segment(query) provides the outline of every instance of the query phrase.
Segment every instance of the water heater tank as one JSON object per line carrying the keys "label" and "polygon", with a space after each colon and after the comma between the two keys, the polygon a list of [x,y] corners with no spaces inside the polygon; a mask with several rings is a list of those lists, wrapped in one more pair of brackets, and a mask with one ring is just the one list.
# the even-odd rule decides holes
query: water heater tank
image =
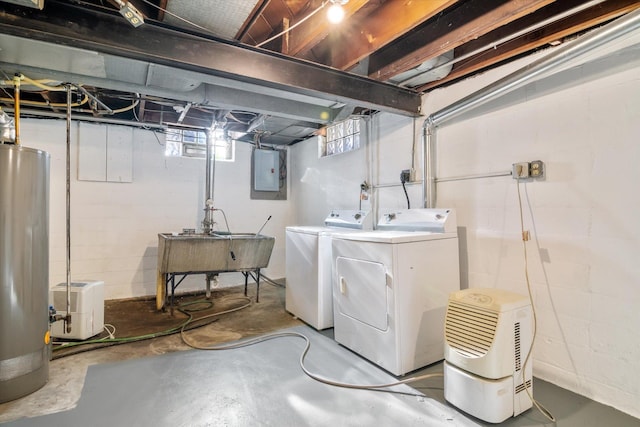
{"label": "water heater tank", "polygon": [[49,153],[20,146],[0,144],[0,403],[15,399],[37,390],[47,382],[50,356],[48,311],[49,263]]}

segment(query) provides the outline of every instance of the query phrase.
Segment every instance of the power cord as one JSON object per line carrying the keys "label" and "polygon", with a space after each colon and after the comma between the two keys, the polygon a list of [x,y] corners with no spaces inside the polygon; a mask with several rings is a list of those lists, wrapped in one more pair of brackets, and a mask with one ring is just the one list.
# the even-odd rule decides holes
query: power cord
{"label": "power cord", "polygon": [[524,376],[526,371],[526,367],[530,359],[533,349],[537,332],[537,319],[534,301],[533,300],[528,270],[528,260],[526,243],[529,239],[529,232],[524,230],[523,210],[520,189],[520,178],[517,178],[517,190],[520,220],[524,258],[524,271],[529,299],[532,307],[533,323],[533,337],[531,345],[528,351],[521,371],[524,388],[531,401],[540,412],[551,422],[556,422],[556,420],[552,413],[536,400],[532,395],[526,380]]}
{"label": "power cord", "polygon": [[442,376],[442,373],[426,374],[401,380],[395,382],[383,384],[371,384],[365,385],[345,383],[326,378],[312,372],[305,366],[304,361],[310,349],[310,341],[308,337],[303,334],[296,332],[285,332],[269,334],[255,338],[235,343],[212,346],[202,346],[191,342],[183,331],[181,331],[181,337],[183,342],[194,349],[216,351],[242,348],[264,342],[273,339],[288,337],[302,338],[305,342],[305,347],[299,359],[299,364],[304,373],[312,379],[325,384],[338,387],[354,389],[381,389]]}
{"label": "power cord", "polygon": [[410,202],[409,198],[405,184],[410,178],[409,178],[408,174],[403,171],[402,173],[401,171],[400,178],[401,182],[405,195],[407,202],[407,208],[410,209]]}
{"label": "power cord", "polygon": [[[108,332],[109,336],[103,338],[73,342],[53,342],[57,347],[53,348],[53,360],[85,352],[99,349],[116,345],[131,343],[160,337],[180,333],[184,331],[203,327],[213,323],[216,319],[210,321],[196,326],[193,323],[241,310],[250,306],[252,302],[248,297],[230,297],[228,298],[221,298],[220,301],[229,301],[240,300],[246,302],[243,305],[226,310],[195,318],[192,313],[210,308],[212,303],[207,300],[201,300],[193,301],[181,304],[177,310],[188,316],[187,320],[179,325],[160,332],[146,334],[138,336],[118,338],[110,338],[110,335],[115,334],[115,326],[112,333]],[[94,346],[80,349],[76,351],[54,354],[60,350],[88,345],[95,344]],[[209,304],[209,306],[203,309],[193,309],[185,308],[196,304]]]}

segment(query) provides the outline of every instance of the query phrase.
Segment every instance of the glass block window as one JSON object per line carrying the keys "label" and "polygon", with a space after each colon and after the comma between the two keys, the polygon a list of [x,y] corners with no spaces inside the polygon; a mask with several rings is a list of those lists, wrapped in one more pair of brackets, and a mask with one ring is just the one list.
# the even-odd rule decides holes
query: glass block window
{"label": "glass block window", "polygon": [[360,118],[351,118],[346,120],[327,126],[326,131],[326,137],[321,139],[320,156],[324,157],[355,150],[360,148]]}
{"label": "glass block window", "polygon": [[[206,146],[207,140],[205,131],[201,130],[191,130],[175,128],[169,128],[166,133],[165,156],[206,158]],[[235,145],[234,140],[226,135],[223,129],[217,129],[213,132],[215,155],[216,160],[223,161],[234,161],[235,157]]]}

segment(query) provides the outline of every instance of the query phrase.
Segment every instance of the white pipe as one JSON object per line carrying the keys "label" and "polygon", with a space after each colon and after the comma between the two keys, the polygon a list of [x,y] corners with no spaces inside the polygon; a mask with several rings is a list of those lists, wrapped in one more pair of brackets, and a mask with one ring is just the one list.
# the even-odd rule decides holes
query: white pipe
{"label": "white pipe", "polygon": [[[165,124],[160,125],[158,124],[135,122],[127,120],[100,117],[77,115],[72,114],[71,117],[72,120],[121,125],[137,127],[145,129],[149,129],[166,130],[168,126]],[[58,113],[51,111],[45,111],[26,109],[22,108],[22,114],[30,116],[43,117],[59,119],[64,119],[68,116],[62,113]],[[15,111],[9,107],[8,107],[4,109],[10,112]],[[197,129],[202,129],[201,127]]]}
{"label": "white pipe", "polygon": [[521,87],[533,80],[556,70],[574,59],[640,28],[640,8],[570,43],[564,45],[554,50],[549,54],[452,104],[430,115],[423,123],[423,171],[424,199],[425,207],[435,207],[436,200],[435,177],[435,151],[436,129],[443,124],[464,113],[474,109]]}
{"label": "white pipe", "polygon": [[66,112],[67,116],[66,121],[66,313],[64,321],[67,333],[71,333],[72,329],[71,322],[71,296],[70,292],[71,278],[71,268],[70,261],[71,257],[70,220],[70,152],[71,150],[70,145],[71,133],[70,129],[71,123],[71,103],[72,85],[66,85],[67,93],[67,107]]}
{"label": "white pipe", "polygon": [[465,180],[477,179],[497,177],[512,176],[512,171],[507,171],[503,172],[499,172],[482,174],[459,176],[448,177],[442,178],[435,178],[436,183],[445,182]]}

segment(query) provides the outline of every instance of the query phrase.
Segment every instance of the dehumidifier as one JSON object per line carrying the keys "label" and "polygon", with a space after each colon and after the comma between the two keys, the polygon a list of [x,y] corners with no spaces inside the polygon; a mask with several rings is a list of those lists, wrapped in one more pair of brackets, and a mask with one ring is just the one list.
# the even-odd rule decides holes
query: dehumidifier
{"label": "dehumidifier", "polygon": [[[104,328],[104,281],[78,281],[70,283],[70,296],[71,332],[67,333],[65,329],[63,321],[54,322],[51,326],[51,335],[58,338],[84,340],[102,332]],[[67,288],[65,283],[61,283],[50,289],[50,302],[53,306],[58,314],[66,315]]]}
{"label": "dehumidifier", "polygon": [[532,406],[532,359],[523,370],[524,363],[533,341],[533,314],[529,298],[515,293],[496,289],[476,289],[459,290],[450,294],[445,319],[445,337],[444,396],[447,401],[467,413],[487,422],[498,423],[523,412]]}

